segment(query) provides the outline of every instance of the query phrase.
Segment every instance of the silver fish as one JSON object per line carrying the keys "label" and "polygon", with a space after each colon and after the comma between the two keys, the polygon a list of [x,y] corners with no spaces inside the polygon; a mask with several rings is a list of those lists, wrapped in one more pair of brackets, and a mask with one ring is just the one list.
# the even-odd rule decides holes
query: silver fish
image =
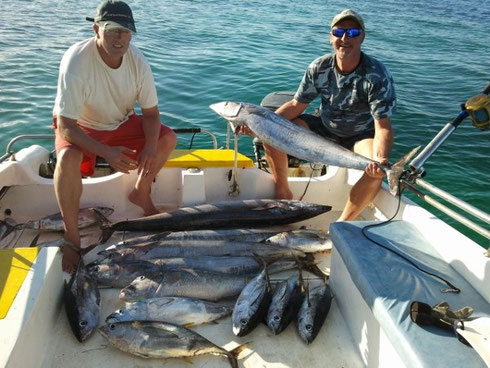
{"label": "silver fish", "polygon": [[249,282],[242,290],[236,302],[232,315],[232,323],[233,333],[237,336],[244,336],[251,332],[265,317],[269,305],[271,294],[271,288],[266,265],[264,265],[263,271]]}
{"label": "silver fish", "polygon": [[101,244],[108,240],[114,231],[175,231],[246,227],[264,227],[288,224],[305,220],[329,211],[331,206],[315,204],[296,200],[284,200],[259,199],[255,200],[233,200],[180,208],[176,210],[145,217],[103,225]]}
{"label": "silver fish", "polygon": [[146,321],[146,322],[137,321],[135,322],[127,322],[109,323],[104,326],[100,327],[98,331],[114,346],[121,350],[143,358],[168,358],[187,357],[208,354],[224,356],[228,358],[232,367],[238,368],[237,357],[247,345],[241,345],[230,351],[228,351],[214,344],[197,333],[182,326],[168,323]]}
{"label": "silver fish", "polygon": [[96,283],[87,272],[82,260],[78,264],[76,272],[72,276],[68,284],[65,280],[64,295],[64,301],[66,314],[73,332],[79,342],[85,341],[96,329],[98,325],[100,317],[100,295]]}
{"label": "silver fish", "polygon": [[332,297],[329,286],[325,283],[307,292],[297,316],[297,329],[300,336],[306,344],[310,344],[315,339],[324,323],[325,320],[330,309]]}
{"label": "silver fish", "polygon": [[156,242],[140,244],[118,250],[100,252],[100,257],[94,262],[98,263],[119,262],[126,262],[138,260],[149,260],[157,258],[184,257],[219,256],[251,256],[256,255],[266,258],[294,256],[300,258],[304,258],[305,254],[297,250],[265,243],[258,243],[238,242],[223,240],[210,240],[180,241],[176,240],[171,242]]}
{"label": "silver fish", "polygon": [[277,285],[272,297],[269,307],[266,320],[267,325],[274,334],[278,334],[283,331],[296,316],[304,298],[304,294],[302,290],[302,284],[298,275],[290,277],[285,281]]}
{"label": "silver fish", "polygon": [[299,229],[295,230],[282,232],[272,236],[263,241],[266,243],[286,247],[302,251],[305,253],[312,253],[324,251],[332,248],[332,242],[328,233],[324,231],[311,229]]}
{"label": "silver fish", "polygon": [[[16,225],[16,228],[23,229],[32,229],[48,231],[64,231],[64,225],[62,216],[60,212],[58,213],[41,218],[41,219],[29,221],[25,223]],[[80,230],[100,222],[105,218],[111,215],[115,211],[111,208],[105,207],[92,207],[88,208],[81,208],[78,214],[78,226]]]}
{"label": "silver fish", "polygon": [[[202,256],[204,257],[182,258],[163,258],[125,262],[114,262],[97,264],[93,263],[87,266],[88,271],[93,278],[97,281],[99,285],[122,288],[128,285],[139,276],[145,276],[149,278],[161,273],[174,270],[187,270],[191,269],[195,270],[236,275],[244,275],[257,274],[261,269],[261,265],[254,257],[214,257]],[[292,259],[272,259],[269,272],[272,273],[293,269],[297,266],[296,261]],[[314,266],[314,260],[310,258],[302,260],[306,268]]]}
{"label": "silver fish", "polygon": [[247,275],[231,275],[193,270],[187,270],[170,271],[157,275],[145,276],[141,276],[137,278],[128,286],[121,290],[119,297],[123,300],[128,301],[136,301],[148,298],[167,296],[175,296],[188,297],[212,301],[216,301],[232,297],[237,296],[253,276]]}
{"label": "silver fish", "polygon": [[[264,142],[282,151],[304,160],[360,170],[364,170],[373,160],[367,158],[345,148],[309,130],[292,123],[283,117],[266,108],[248,103],[239,103],[227,101],[210,105],[211,109],[230,122],[234,130],[240,126],[246,126],[259,138]],[[404,166],[420,147],[417,147],[393,165],[379,165],[387,174],[390,191],[394,196],[398,193],[398,183]]]}
{"label": "silver fish", "polygon": [[276,230],[266,228],[264,229],[228,229],[206,230],[193,230],[187,231],[165,232],[143,236],[137,235],[109,246],[104,250],[109,251],[123,249],[134,245],[158,241],[166,242],[177,241],[197,241],[204,240],[206,241],[219,240],[249,242],[259,242],[271,237],[286,229],[282,229],[276,228]]}
{"label": "silver fish", "polygon": [[212,322],[230,314],[233,309],[233,304],[229,303],[217,303],[196,299],[180,297],[163,297],[159,298],[152,298],[130,303],[126,303],[126,306],[114,312],[106,318],[106,322],[143,321],[167,322],[180,325],[191,326]]}

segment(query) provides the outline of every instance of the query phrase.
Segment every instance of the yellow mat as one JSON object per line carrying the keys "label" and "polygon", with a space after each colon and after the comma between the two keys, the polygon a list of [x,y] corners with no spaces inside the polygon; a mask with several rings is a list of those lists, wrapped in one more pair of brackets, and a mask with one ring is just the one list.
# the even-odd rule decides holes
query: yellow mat
{"label": "yellow mat", "polygon": [[[197,149],[193,150],[175,149],[172,153],[169,159],[164,166],[167,167],[196,167],[200,168],[209,167],[232,167],[234,162],[234,150],[228,149],[219,150],[211,149]],[[238,154],[238,167],[253,167],[254,165],[253,161],[249,158],[241,154]]]}
{"label": "yellow mat", "polygon": [[0,319],[5,318],[17,294],[39,251],[39,248],[35,247],[31,248],[20,248],[0,250]]}

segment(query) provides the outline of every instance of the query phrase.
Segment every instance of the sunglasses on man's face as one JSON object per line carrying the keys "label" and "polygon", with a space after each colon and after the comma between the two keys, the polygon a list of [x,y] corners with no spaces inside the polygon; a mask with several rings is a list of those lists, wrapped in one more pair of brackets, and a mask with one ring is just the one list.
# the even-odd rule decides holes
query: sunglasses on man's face
{"label": "sunglasses on man's face", "polygon": [[362,33],[362,29],[358,28],[353,28],[345,29],[341,28],[337,28],[331,30],[332,35],[341,39],[346,33],[348,38],[353,38],[358,37]]}

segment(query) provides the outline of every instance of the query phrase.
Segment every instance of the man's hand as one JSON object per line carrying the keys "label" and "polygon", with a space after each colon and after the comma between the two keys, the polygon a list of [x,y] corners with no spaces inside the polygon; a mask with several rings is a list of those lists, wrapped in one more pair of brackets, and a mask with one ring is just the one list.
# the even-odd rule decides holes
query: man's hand
{"label": "man's hand", "polygon": [[114,147],[107,146],[104,156],[109,165],[117,171],[122,172],[127,174],[131,170],[138,168],[138,161],[131,159],[127,154],[134,154],[137,152],[122,146]]}
{"label": "man's hand", "polygon": [[383,161],[379,163],[375,162],[372,162],[366,167],[365,172],[367,175],[373,178],[382,178],[386,176],[386,172],[380,167],[380,164],[387,164],[388,162],[387,160],[383,160]]}
{"label": "man's hand", "polygon": [[75,272],[77,267],[80,260],[80,254],[68,246],[63,246],[62,251],[63,252],[62,259],[62,270],[67,273],[72,274]]}
{"label": "man's hand", "polygon": [[146,144],[139,156],[138,174],[142,173],[143,176],[147,176],[151,174],[155,174],[161,168],[156,167],[157,155],[157,147],[150,147]]}

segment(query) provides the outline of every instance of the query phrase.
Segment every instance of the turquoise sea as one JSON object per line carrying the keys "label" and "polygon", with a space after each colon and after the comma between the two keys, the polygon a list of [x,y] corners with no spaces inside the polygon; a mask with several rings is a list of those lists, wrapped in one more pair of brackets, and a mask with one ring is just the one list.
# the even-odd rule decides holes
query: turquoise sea
{"label": "turquoise sea", "polygon": [[[258,103],[271,91],[296,89],[306,67],[314,58],[331,51],[328,39],[329,24],[335,14],[346,8],[352,8],[363,15],[366,25],[366,37],[362,50],[384,62],[394,77],[398,100],[398,109],[392,120],[396,139],[392,158],[396,159],[415,146],[427,144],[438,131],[458,114],[461,103],[480,92],[490,81],[490,2],[477,0],[424,1],[420,0],[339,1],[233,0],[127,0],[133,10],[138,32],[132,42],[141,49],[151,64],[157,86],[162,120],[173,128],[198,127],[209,129],[217,135],[219,146],[225,146],[226,123],[208,108],[210,104],[224,100]],[[55,95],[59,62],[65,50],[73,43],[92,36],[91,24],[84,19],[93,15],[99,0],[0,0],[0,147],[2,155],[11,137],[23,134],[51,134],[51,113]],[[427,181],[485,211],[490,213],[490,131],[478,131],[467,118],[426,164]],[[242,137],[238,147],[244,154],[253,154],[250,138]],[[489,244],[484,238],[466,230],[467,234],[485,247]],[[207,146],[210,139],[195,137],[194,147]],[[190,137],[182,137],[180,145],[183,149],[189,145]],[[43,145],[51,150],[53,142],[45,141]],[[15,145],[16,149],[32,142]],[[451,220],[454,226],[461,230],[461,226]],[[437,215],[446,218],[434,209]]]}

